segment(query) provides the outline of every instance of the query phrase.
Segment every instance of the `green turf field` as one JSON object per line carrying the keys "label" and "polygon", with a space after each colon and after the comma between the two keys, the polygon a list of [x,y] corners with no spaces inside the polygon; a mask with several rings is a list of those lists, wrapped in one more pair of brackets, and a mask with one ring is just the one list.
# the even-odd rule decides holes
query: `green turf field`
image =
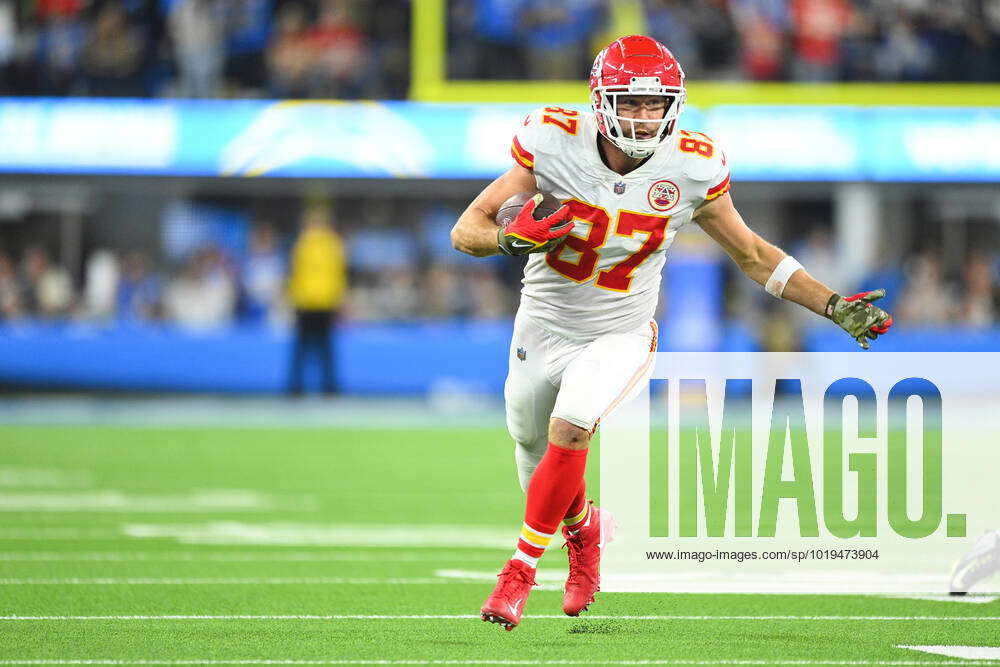
{"label": "green turf field", "polygon": [[[500,429],[188,428],[81,426],[1,426],[0,435],[0,664],[386,664],[431,662],[497,664],[1000,664],[1000,660],[968,660],[901,648],[913,645],[1000,646],[1000,601],[978,604],[852,596],[791,596],[600,594],[590,614],[576,620],[561,616],[557,574],[547,573],[548,588],[531,594],[522,626],[510,633],[477,619],[479,605],[492,587],[490,578],[509,556],[521,518],[521,498],[506,434]],[[546,571],[566,570],[563,553],[553,548],[541,563]]]}

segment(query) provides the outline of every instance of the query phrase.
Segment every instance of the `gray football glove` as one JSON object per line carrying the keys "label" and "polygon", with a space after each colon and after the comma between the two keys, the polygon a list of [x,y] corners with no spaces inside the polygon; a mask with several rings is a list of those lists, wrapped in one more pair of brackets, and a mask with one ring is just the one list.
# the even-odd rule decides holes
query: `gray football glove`
{"label": "gray football glove", "polygon": [[893,322],[891,315],[871,303],[885,296],[885,289],[877,290],[863,292],[847,297],[835,293],[828,302],[824,314],[851,335],[863,349],[869,349],[869,339],[874,340],[880,335],[887,333]]}

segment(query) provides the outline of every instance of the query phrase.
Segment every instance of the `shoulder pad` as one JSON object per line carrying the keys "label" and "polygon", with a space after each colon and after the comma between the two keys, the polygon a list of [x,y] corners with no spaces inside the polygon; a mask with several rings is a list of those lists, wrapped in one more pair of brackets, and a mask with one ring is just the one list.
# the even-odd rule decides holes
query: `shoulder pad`
{"label": "shoulder pad", "polygon": [[566,143],[579,137],[584,124],[584,113],[580,111],[553,106],[536,109],[526,117],[527,127],[534,125],[534,135],[540,149],[544,152],[559,152]]}
{"label": "shoulder pad", "polygon": [[709,181],[715,178],[726,166],[726,158],[722,149],[711,137],[699,132],[682,130],[678,132],[676,149],[681,157],[683,172],[685,176],[694,181]]}

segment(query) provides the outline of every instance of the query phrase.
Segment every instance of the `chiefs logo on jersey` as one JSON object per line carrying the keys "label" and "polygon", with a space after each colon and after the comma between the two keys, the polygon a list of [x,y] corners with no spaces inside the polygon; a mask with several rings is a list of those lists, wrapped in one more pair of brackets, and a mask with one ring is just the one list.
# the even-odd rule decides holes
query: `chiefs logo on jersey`
{"label": "chiefs logo on jersey", "polygon": [[676,184],[669,180],[661,180],[652,184],[648,193],[648,200],[651,207],[659,211],[666,211],[672,208],[678,203],[680,196],[679,188]]}

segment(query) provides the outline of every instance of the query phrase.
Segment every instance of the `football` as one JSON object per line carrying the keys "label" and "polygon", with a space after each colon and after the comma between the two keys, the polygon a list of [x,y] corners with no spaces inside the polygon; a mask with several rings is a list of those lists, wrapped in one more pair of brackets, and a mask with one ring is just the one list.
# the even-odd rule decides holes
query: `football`
{"label": "football", "polygon": [[[496,216],[496,223],[499,227],[506,228],[518,214],[526,202],[538,192],[532,191],[525,191],[512,196],[502,204]],[[541,219],[553,214],[562,206],[562,202],[553,195],[549,193],[542,192],[544,199],[533,211],[533,215],[536,220]]]}

